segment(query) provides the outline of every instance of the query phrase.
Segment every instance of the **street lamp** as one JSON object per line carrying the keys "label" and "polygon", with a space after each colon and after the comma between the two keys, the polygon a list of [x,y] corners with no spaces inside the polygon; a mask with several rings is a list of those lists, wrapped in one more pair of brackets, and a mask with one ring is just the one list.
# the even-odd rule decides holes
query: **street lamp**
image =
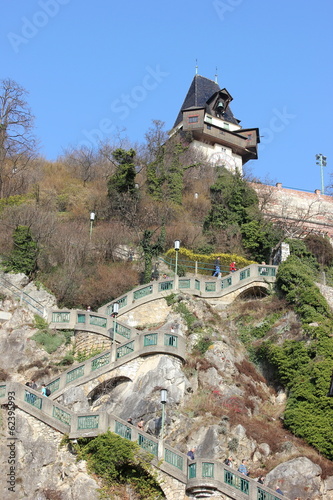
{"label": "street lamp", "polygon": [[91,240],[93,225],[93,223],[95,219],[95,214],[96,213],[92,212],[90,214],[90,240]]}
{"label": "street lamp", "polygon": [[321,169],[321,193],[324,194],[324,178],[323,167],[326,166],[327,166],[327,157],[321,154],[317,154],[316,157],[316,165],[319,165]]}
{"label": "street lamp", "polygon": [[175,275],[177,275],[178,269],[178,254],[180,247],[180,240],[175,240],[174,243],[174,248],[176,252],[175,269]]}
{"label": "street lamp", "polygon": [[161,434],[161,439],[163,439],[164,435],[164,431],[165,413],[165,405],[167,401],[167,390],[165,389],[161,389],[161,393],[160,394],[161,398],[162,410],[162,415]]}
{"label": "street lamp", "polygon": [[[112,317],[114,318],[113,327],[113,328],[111,343],[113,347],[115,336],[117,328],[117,324],[116,319],[119,312],[119,304],[118,302],[114,302],[112,306]],[[113,359],[115,359],[114,357]]]}

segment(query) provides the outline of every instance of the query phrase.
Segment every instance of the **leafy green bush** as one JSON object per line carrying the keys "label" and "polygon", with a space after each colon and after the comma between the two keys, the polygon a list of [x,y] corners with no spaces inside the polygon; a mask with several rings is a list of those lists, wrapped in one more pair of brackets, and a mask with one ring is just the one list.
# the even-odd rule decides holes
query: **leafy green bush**
{"label": "leafy green bush", "polygon": [[[270,363],[276,369],[277,377],[289,389],[289,394],[283,422],[294,434],[301,437],[317,449],[329,459],[333,459],[333,438],[332,434],[333,408],[333,400],[327,396],[333,367],[333,340],[331,336],[332,322],[332,314],[325,299],[320,293],[314,282],[313,263],[309,255],[304,259],[296,255],[292,255],[280,265],[277,277],[277,285],[289,303],[293,304],[303,324],[304,341],[288,340],[281,345],[275,345],[270,342],[262,344],[257,354]],[[298,245],[299,256],[304,250],[303,245]]]}
{"label": "leafy green bush", "polygon": [[276,285],[283,293],[286,299],[289,303],[294,305],[296,311],[300,316],[303,322],[307,323],[323,321],[325,317],[332,317],[326,300],[322,295],[314,282],[314,278],[310,268],[304,263],[302,259],[292,254],[287,260],[280,265],[277,275]]}
{"label": "leafy green bush", "polygon": [[73,330],[54,331],[50,329],[47,322],[41,317],[35,314],[34,319],[34,325],[39,331],[30,338],[34,340],[39,344],[50,354],[54,352],[63,344],[67,345],[71,342],[71,338],[74,334]]}
{"label": "leafy green bush", "polygon": [[140,499],[145,500],[159,500],[165,498],[161,489],[156,479],[150,463],[153,457],[149,454],[141,449],[138,444],[124,439],[117,435],[109,431],[104,434],[98,436],[92,439],[79,439],[79,451],[78,455],[79,459],[87,460],[90,470],[105,480],[108,485],[119,483],[123,484],[130,483],[134,488]]}

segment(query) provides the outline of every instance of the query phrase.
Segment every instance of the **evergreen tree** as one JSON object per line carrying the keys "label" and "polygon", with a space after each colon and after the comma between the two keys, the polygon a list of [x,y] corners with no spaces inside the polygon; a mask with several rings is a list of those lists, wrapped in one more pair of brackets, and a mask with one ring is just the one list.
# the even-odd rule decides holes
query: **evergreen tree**
{"label": "evergreen tree", "polygon": [[126,150],[119,148],[112,153],[113,158],[117,163],[116,172],[108,179],[108,196],[111,197],[117,194],[125,193],[129,193],[133,194],[135,191],[135,181],[136,173],[135,166],[133,160],[136,153],[134,149]]}
{"label": "evergreen tree", "polygon": [[37,265],[37,261],[38,247],[31,234],[29,226],[18,226],[15,230],[13,234],[14,247],[11,254],[5,263],[5,270],[19,273],[23,273],[30,276],[36,271]]}
{"label": "evergreen tree", "polygon": [[152,269],[152,259],[157,256],[165,250],[165,240],[166,236],[165,227],[163,226],[161,230],[160,234],[155,243],[151,241],[155,231],[149,230],[145,230],[140,243],[143,250],[144,256],[144,268],[143,283],[147,283],[151,281]]}
{"label": "evergreen tree", "polygon": [[119,212],[132,222],[135,217],[137,208],[138,194],[135,184],[136,171],[133,159],[134,159],[136,153],[134,149],[126,150],[119,148],[112,153],[112,155],[117,164],[115,172],[109,179],[107,185],[111,212]]}

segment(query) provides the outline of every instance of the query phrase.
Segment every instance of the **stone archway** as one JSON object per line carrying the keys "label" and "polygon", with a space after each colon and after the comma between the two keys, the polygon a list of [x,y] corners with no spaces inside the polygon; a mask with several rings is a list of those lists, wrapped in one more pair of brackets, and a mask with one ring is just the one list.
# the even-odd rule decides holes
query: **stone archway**
{"label": "stone archway", "polygon": [[252,286],[247,288],[239,293],[236,298],[238,300],[251,300],[260,299],[268,295],[269,291],[269,287],[265,284],[261,284],[261,285]]}
{"label": "stone archway", "polygon": [[107,402],[111,397],[112,391],[121,385],[133,381],[129,377],[122,375],[117,375],[119,376],[114,376],[110,378],[103,381],[93,388],[88,394],[88,401],[91,409],[95,409],[99,406]]}

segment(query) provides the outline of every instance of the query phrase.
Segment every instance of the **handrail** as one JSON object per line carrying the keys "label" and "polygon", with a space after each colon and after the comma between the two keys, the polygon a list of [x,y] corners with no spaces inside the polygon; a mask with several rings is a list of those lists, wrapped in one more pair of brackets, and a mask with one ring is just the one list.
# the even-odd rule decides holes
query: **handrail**
{"label": "handrail", "polygon": [[[16,296],[20,297],[19,298],[27,303],[36,310],[39,315],[44,316],[44,309],[45,311],[43,304],[42,304],[27,293],[22,290],[5,278],[1,276],[0,279],[0,283],[12,293]],[[18,291],[12,291],[11,287],[15,288]],[[38,307],[36,306],[40,306],[40,308]]]}
{"label": "handrail", "polygon": [[128,340],[120,344],[112,344],[111,349],[105,351],[81,363],[76,364],[50,380],[47,386],[51,391],[51,398],[57,398],[70,386],[76,386],[81,385],[106,373],[111,372],[134,358],[146,356],[150,354],[166,354],[174,356],[185,362],[185,339],[178,335],[167,333],[162,331],[156,332],[154,338],[146,342],[147,335],[151,336],[153,332],[140,332],[134,329],[138,333],[129,340],[133,343],[133,349],[126,349]]}
{"label": "handrail", "polygon": [[202,458],[189,462],[186,455],[168,445],[164,441],[142,431],[116,416],[105,411],[91,412],[75,412],[28,387],[20,383],[14,382],[0,383],[0,404],[8,404],[9,399],[19,408],[64,434],[68,434],[70,439],[76,439],[82,437],[92,437],[110,430],[124,438],[138,443],[140,447],[152,453],[154,457],[153,464],[158,468],[185,484],[187,492],[196,487],[205,487],[207,483],[211,489],[215,489],[230,496],[236,500],[243,498],[245,493],[248,500],[288,500],[287,496],[283,497],[264,485],[259,485],[256,481],[245,476],[218,461],[207,458]]}
{"label": "handrail", "polygon": [[[236,500],[243,498],[245,493],[248,500],[282,500],[281,496],[253,480],[244,476],[215,460],[201,459],[188,464],[186,456],[162,441],[131,426],[121,419],[104,411],[79,413],[69,410],[52,399],[59,396],[64,388],[73,385],[77,386],[116,368],[139,356],[160,352],[177,356],[183,359],[185,355],[185,341],[183,337],[161,331],[156,333],[141,332],[135,336],[137,330],[129,327],[101,312],[95,313],[74,310],[59,311],[49,310],[49,316],[58,315],[59,321],[50,322],[57,328],[63,328],[74,321],[74,326],[78,329],[85,329],[108,335],[115,342],[123,341],[119,344],[113,344],[111,349],[67,370],[50,381],[48,385],[51,389],[52,397],[45,397],[28,387],[18,383],[0,383],[0,403],[5,404],[8,399],[8,392],[14,392],[17,406],[61,432],[69,434],[69,438],[92,437],[109,429],[125,438],[136,441],[142,447],[152,452],[155,457],[154,465],[186,484],[187,491],[199,487],[216,489]],[[172,290],[186,288],[189,293],[205,297],[225,295],[225,291],[234,291],[255,280],[270,282],[274,281],[277,267],[253,264],[222,279],[212,280],[193,278],[186,278],[172,281],[172,288],[160,286],[169,282],[163,280],[137,288],[116,301],[124,303],[123,309],[130,310],[140,304],[163,297]],[[106,312],[113,302],[103,306]],[[125,348],[130,342],[131,348]],[[122,328],[117,329],[118,323]],[[288,500],[284,495],[283,499]]]}

